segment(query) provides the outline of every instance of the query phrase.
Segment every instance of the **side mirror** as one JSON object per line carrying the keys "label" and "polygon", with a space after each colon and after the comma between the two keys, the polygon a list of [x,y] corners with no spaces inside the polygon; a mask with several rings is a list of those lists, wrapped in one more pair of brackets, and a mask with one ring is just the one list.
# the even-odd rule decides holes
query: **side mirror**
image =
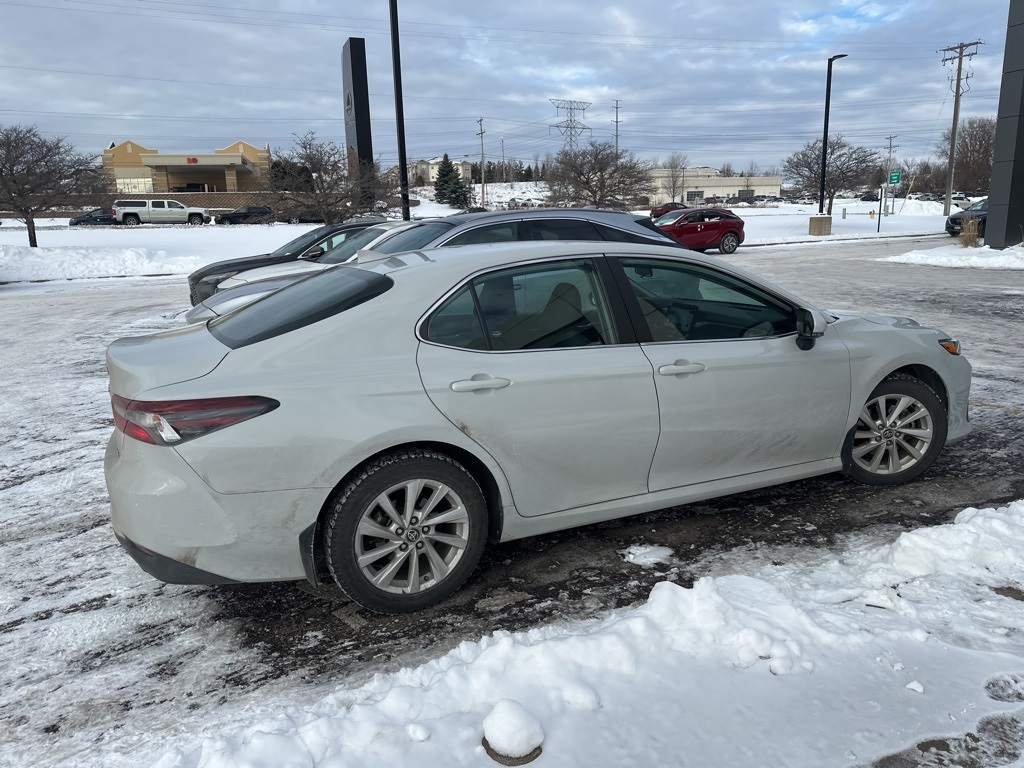
{"label": "side mirror", "polygon": [[326,252],[322,246],[317,246],[302,254],[299,258],[307,260],[313,260],[317,259],[322,256]]}
{"label": "side mirror", "polygon": [[823,335],[827,326],[827,321],[821,313],[807,308],[799,307],[796,313],[797,346],[802,350],[811,350],[815,343],[815,339]]}

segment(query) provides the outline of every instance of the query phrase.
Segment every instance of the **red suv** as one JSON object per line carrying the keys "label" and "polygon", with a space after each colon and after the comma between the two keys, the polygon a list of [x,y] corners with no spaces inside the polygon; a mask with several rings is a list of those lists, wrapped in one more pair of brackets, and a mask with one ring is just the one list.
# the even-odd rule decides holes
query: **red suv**
{"label": "red suv", "polygon": [[744,240],[744,221],[730,211],[717,208],[702,208],[693,210],[681,211],[679,217],[674,220],[659,223],[657,227],[691,250],[703,251],[715,246],[724,254],[732,254]]}
{"label": "red suv", "polygon": [[655,207],[650,212],[651,219],[656,219],[672,211],[688,209],[690,207],[683,203],[672,201]]}

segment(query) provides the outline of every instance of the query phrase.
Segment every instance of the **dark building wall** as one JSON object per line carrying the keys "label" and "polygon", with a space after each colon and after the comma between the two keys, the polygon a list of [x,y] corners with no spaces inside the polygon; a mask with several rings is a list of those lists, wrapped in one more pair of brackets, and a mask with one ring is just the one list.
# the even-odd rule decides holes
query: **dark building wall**
{"label": "dark building wall", "polygon": [[1024,241],[1024,115],[1021,110],[1024,106],[1024,2],[1010,2],[1003,70],[998,111],[994,158],[984,243],[994,248],[1004,248]]}

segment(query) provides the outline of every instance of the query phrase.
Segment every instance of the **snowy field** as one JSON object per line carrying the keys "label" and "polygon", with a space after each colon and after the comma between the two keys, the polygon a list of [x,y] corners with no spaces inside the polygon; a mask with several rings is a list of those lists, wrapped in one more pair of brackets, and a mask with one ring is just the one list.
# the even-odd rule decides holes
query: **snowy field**
{"label": "snowy field", "polygon": [[[190,587],[162,586],[147,577],[114,545],[106,519],[101,457],[110,422],[101,355],[103,346],[117,336],[175,327],[188,301],[183,276],[203,263],[271,250],[309,227],[288,225],[223,227],[43,228],[38,249],[27,249],[25,230],[6,222],[0,229],[0,312],[5,326],[4,447],[0,449],[0,550],[9,575],[0,585],[4,615],[0,619],[0,765],[186,768],[493,765],[481,742],[513,756],[542,748],[536,766],[689,766],[733,768],[919,765],[1024,767],[1024,500],[960,512],[952,522],[880,540],[877,534],[852,535],[835,548],[812,548],[782,557],[770,547],[719,557],[689,590],[669,580],[658,583],[644,603],[584,622],[554,624],[519,633],[497,632],[432,655],[436,639],[424,637],[423,661],[359,680],[318,680],[296,673],[238,694],[208,691],[208,681],[229,663],[258,679],[260,659],[230,632],[215,626],[211,607]],[[893,251],[879,259],[948,272],[952,287],[960,270],[983,269],[1009,290],[1023,286],[1024,250],[963,249],[947,237],[928,250]],[[747,244],[806,241],[808,211],[785,207],[736,211],[747,220]],[[942,232],[943,216],[916,203],[912,211],[882,219],[882,235]],[[635,546],[619,554],[636,571],[683,562],[688,554],[654,546]],[[846,220],[835,213],[832,240],[875,236],[866,203],[850,204]],[[157,627],[169,636],[166,654],[136,642],[137,634]],[[42,515],[50,526],[46,541],[29,537]],[[179,616],[199,620],[176,638]],[[777,246],[751,250],[768,261]],[[304,642],[319,643],[317,627],[310,627]],[[1021,394],[1001,407],[1021,411]],[[426,204],[419,213],[444,213],[443,208]],[[1008,361],[982,358],[981,367]]]}

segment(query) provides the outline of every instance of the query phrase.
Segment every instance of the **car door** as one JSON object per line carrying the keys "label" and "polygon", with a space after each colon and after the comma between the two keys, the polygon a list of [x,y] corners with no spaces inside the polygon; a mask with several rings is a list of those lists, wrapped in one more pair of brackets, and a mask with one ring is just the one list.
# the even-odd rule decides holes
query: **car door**
{"label": "car door", "polygon": [[164,220],[170,223],[183,223],[187,222],[187,208],[179,202],[172,200],[166,201],[167,208]]}
{"label": "car door", "polygon": [[849,352],[831,326],[809,351],[800,349],[795,342],[795,308],[766,289],[706,265],[654,259],[622,258],[620,277],[633,314],[647,340],[640,345],[652,363],[660,410],[661,436],[650,474],[651,491],[740,476],[832,458],[840,448],[850,408],[851,373]]}
{"label": "car door", "polygon": [[680,219],[676,224],[673,233],[682,244],[689,248],[698,248],[707,246],[706,238],[703,232],[703,214],[700,212],[693,212]]}
{"label": "car door", "polygon": [[168,219],[168,213],[166,205],[166,201],[160,200],[149,201],[150,213],[150,222],[156,224],[167,223]]}
{"label": "car door", "polygon": [[499,463],[508,480],[517,509],[523,516],[536,516],[647,492],[647,479],[658,438],[658,417],[652,366],[637,344],[620,344],[595,258],[529,264],[478,276],[447,299],[421,323],[417,361],[425,391],[438,410]]}

